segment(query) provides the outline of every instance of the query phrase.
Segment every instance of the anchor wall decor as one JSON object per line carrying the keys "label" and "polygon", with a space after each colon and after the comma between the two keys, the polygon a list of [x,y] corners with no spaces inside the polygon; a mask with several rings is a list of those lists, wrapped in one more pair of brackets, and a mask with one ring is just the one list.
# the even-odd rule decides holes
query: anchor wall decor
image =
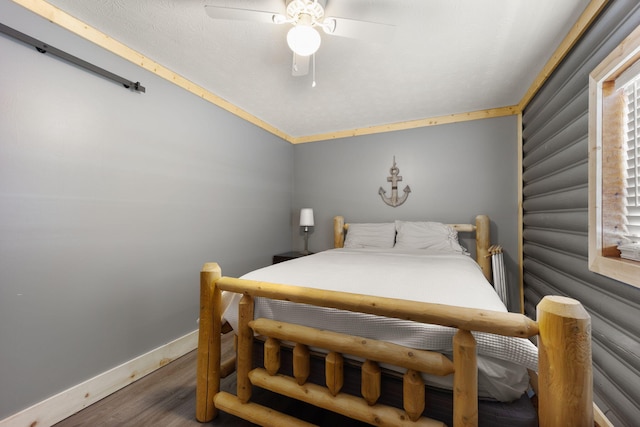
{"label": "anchor wall decor", "polygon": [[394,155],[393,161],[393,165],[390,170],[391,176],[387,177],[387,181],[392,183],[391,197],[386,197],[386,191],[381,187],[379,188],[378,193],[386,204],[390,206],[395,207],[402,205],[408,197],[411,190],[408,185],[403,189],[404,193],[402,197],[398,197],[398,185],[397,183],[403,179],[402,176],[399,176],[399,169],[396,165],[395,157]]}

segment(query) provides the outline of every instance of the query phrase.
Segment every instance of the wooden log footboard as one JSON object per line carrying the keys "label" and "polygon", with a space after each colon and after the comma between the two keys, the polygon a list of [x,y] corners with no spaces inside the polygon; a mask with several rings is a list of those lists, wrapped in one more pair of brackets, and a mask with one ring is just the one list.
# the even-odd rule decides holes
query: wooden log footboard
{"label": "wooden log footboard", "polygon": [[[439,375],[453,375],[453,426],[478,426],[478,408],[476,346],[472,331],[527,338],[538,335],[539,352],[539,422],[541,426],[593,426],[590,317],[577,301],[568,298],[552,296],[545,297],[538,307],[538,323],[521,314],[496,312],[276,284],[225,277],[216,263],[207,263],[201,273],[201,297],[197,384],[196,418],[202,422],[210,421],[222,410],[261,425],[311,425],[250,401],[252,386],[258,386],[373,425],[398,426],[442,426],[441,422],[422,416],[425,406],[424,387],[421,372]],[[454,338],[453,361],[438,353],[408,348],[404,346],[266,319],[253,319],[255,297],[271,298],[458,328]],[[221,291],[243,294],[239,309],[237,356],[237,395],[220,392],[221,360]],[[402,409],[380,404],[380,362],[400,367],[405,371],[403,379],[404,396]],[[342,392],[344,353],[365,359],[362,368],[361,398]],[[325,368],[326,387],[308,382],[310,348],[320,348],[326,351]],[[280,344],[283,340],[293,344],[293,377],[280,373]],[[252,358],[255,333],[264,337],[264,368],[253,368]]]}

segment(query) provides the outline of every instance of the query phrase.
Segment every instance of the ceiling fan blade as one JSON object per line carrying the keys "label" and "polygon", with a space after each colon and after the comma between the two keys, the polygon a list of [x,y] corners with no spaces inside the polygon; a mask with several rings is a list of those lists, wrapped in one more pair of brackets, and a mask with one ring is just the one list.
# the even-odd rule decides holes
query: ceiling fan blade
{"label": "ceiling fan blade", "polygon": [[237,20],[270,23],[274,23],[274,17],[279,16],[283,16],[277,13],[266,11],[246,9],[225,7],[210,5],[205,5],[205,10],[208,16],[213,19],[230,20]]}
{"label": "ceiling fan blade", "polygon": [[309,66],[311,55],[307,56],[301,56],[294,53],[293,52],[292,75],[295,76],[303,76],[309,74]]}
{"label": "ceiling fan blade", "polygon": [[393,38],[395,33],[395,26],[388,24],[363,21],[344,18],[329,17],[325,18],[322,26],[325,32],[332,35],[381,43],[387,42]]}

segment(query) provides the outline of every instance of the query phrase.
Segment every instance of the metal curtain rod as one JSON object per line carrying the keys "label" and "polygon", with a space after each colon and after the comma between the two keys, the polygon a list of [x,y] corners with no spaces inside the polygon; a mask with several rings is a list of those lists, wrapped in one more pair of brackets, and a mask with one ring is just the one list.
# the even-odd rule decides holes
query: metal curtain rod
{"label": "metal curtain rod", "polygon": [[136,91],[141,92],[146,92],[145,88],[138,82],[133,82],[110,72],[81,59],[49,45],[5,25],[0,22],[0,33],[3,33],[34,47],[41,53],[49,53],[60,58],[86,69],[123,85],[127,89],[131,88]]}

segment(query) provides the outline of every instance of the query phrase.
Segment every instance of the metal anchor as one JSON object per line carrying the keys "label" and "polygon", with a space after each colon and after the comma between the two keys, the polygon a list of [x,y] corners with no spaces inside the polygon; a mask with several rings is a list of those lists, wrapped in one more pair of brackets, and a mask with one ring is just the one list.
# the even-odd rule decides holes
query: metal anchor
{"label": "metal anchor", "polygon": [[408,185],[403,189],[404,193],[402,197],[398,197],[398,187],[397,183],[403,179],[402,176],[398,176],[399,172],[399,169],[396,165],[395,157],[394,155],[393,165],[390,171],[391,176],[387,177],[387,181],[392,183],[392,188],[391,197],[386,197],[386,191],[380,186],[378,193],[386,204],[390,206],[395,207],[402,205],[406,200],[411,190]]}

